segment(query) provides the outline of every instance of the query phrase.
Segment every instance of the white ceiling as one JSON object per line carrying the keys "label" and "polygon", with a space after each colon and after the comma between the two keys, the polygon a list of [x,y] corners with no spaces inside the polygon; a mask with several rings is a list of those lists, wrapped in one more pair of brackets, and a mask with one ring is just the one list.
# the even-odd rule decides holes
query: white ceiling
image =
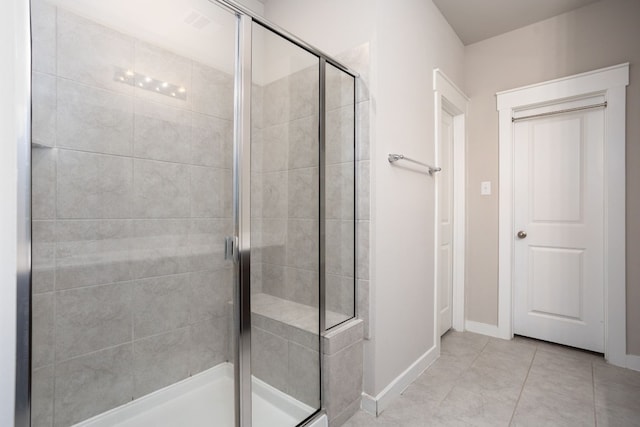
{"label": "white ceiling", "polygon": [[444,16],[465,45],[471,44],[557,15],[591,4],[599,0],[433,0]]}

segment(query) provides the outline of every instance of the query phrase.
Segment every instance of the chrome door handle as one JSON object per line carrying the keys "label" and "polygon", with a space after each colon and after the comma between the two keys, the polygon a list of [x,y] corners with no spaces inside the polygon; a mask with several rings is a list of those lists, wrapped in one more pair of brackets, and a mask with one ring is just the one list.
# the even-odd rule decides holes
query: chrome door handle
{"label": "chrome door handle", "polygon": [[527,237],[527,233],[526,232],[521,230],[517,232],[517,236],[519,239],[523,239]]}

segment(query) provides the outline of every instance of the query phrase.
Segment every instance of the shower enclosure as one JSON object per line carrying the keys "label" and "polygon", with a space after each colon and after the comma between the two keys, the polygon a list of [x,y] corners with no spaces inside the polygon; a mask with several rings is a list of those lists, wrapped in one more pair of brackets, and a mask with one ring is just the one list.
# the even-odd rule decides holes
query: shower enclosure
{"label": "shower enclosure", "polygon": [[320,421],[323,407],[321,339],[323,332],[355,316],[355,72],[231,1],[184,0],[32,0],[31,278],[20,290],[30,303],[20,311],[22,329],[27,332],[19,359],[24,374],[18,379],[17,420],[20,426],[293,426]]}

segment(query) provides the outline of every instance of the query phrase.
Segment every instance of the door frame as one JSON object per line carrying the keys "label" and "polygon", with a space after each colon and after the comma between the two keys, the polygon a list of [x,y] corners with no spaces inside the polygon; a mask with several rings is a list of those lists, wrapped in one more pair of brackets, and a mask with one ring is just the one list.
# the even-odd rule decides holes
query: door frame
{"label": "door frame", "polygon": [[[443,110],[453,116],[453,141],[452,154],[454,167],[453,174],[453,214],[452,218],[453,246],[452,260],[453,264],[452,283],[453,291],[452,306],[452,329],[462,332],[465,328],[465,248],[466,228],[465,205],[466,177],[465,169],[466,135],[466,122],[469,98],[437,67],[433,72],[434,106],[434,125],[435,131],[434,148],[435,154],[434,159],[438,159],[441,134],[441,119]],[[438,225],[439,221],[438,190],[439,181],[436,173],[435,181],[434,250],[434,328],[438,350],[440,346],[438,292],[438,242],[439,238]]]}
{"label": "door frame", "polygon": [[497,109],[499,114],[499,226],[498,275],[498,298],[499,302],[498,333],[502,339],[513,339],[513,310],[514,231],[513,219],[514,215],[513,126],[512,119],[517,111],[598,94],[604,95],[607,102],[605,110],[604,164],[604,274],[605,358],[612,364],[627,367],[629,362],[626,353],[625,204],[625,115],[626,87],[629,82],[629,63],[614,66],[497,93]]}

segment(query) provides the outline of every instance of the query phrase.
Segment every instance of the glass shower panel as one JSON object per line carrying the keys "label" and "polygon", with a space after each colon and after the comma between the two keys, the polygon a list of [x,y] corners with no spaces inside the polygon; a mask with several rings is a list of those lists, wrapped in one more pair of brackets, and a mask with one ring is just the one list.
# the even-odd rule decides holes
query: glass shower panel
{"label": "glass shower panel", "polygon": [[326,164],[325,168],[326,196],[325,201],[326,211],[326,301],[326,324],[327,330],[355,316],[355,178],[356,174],[355,149],[355,78],[339,69],[327,63],[326,68]]}
{"label": "glass shower panel", "polygon": [[[319,293],[319,59],[305,50],[259,25],[253,24],[252,146],[251,206],[252,340],[252,357],[254,426],[295,426],[320,408]],[[260,412],[263,399],[290,402],[277,420]]]}
{"label": "glass shower panel", "polygon": [[32,190],[33,244],[32,426],[83,425],[86,420],[99,415],[102,425],[148,426],[155,425],[234,425],[233,370],[231,366],[233,263],[224,260],[224,237],[233,233],[232,210],[235,15],[205,0],[152,2],[140,0],[99,2],[91,0],[32,0],[33,61]]}

